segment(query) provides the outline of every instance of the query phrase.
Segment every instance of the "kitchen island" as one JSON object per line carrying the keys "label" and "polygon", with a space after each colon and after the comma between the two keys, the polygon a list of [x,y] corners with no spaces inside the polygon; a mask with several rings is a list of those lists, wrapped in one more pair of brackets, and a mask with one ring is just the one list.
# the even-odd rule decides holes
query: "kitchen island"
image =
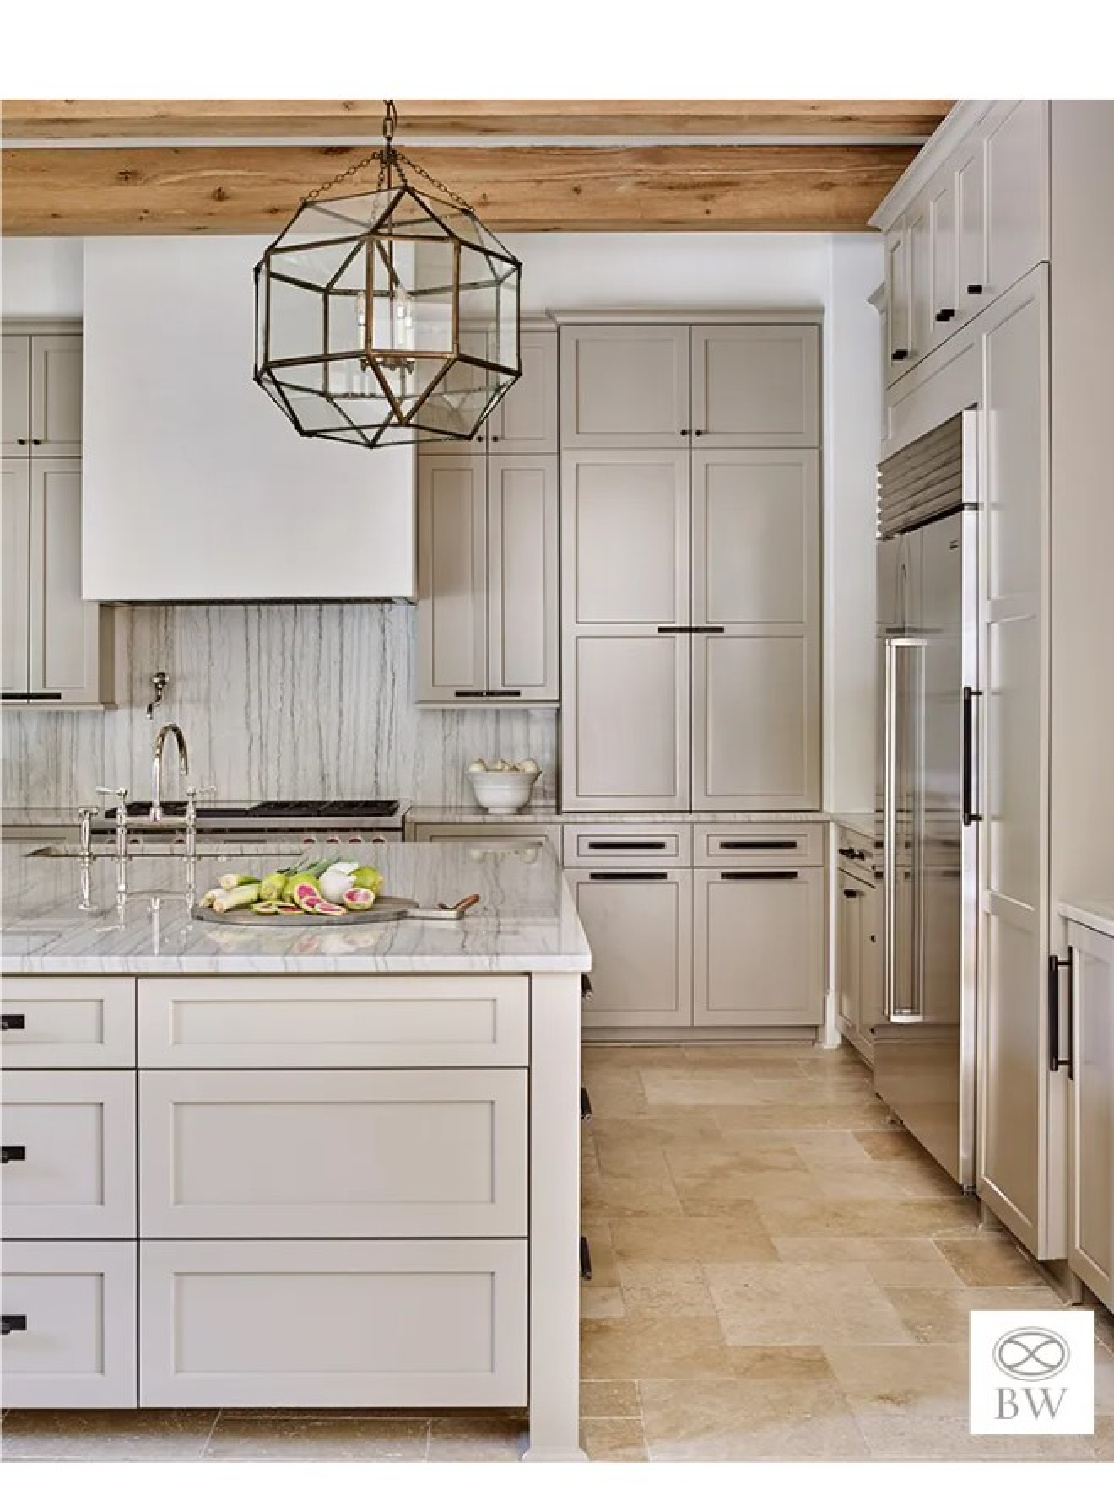
{"label": "kitchen island", "polygon": [[[529,1406],[531,1459],[579,1459],[578,1394],[580,977],[592,960],[562,873],[548,850],[481,851],[434,845],[345,846],[343,857],[380,866],[385,891],[431,905],[477,891],[481,904],[458,922],[413,920],[337,927],[228,928],[191,920],[186,873],[202,893],[228,865],[201,858],[192,872],[180,855],[129,862],[127,896],[117,898],[114,860],[94,862],[89,911],[82,911],[78,860],[28,856],[20,846],[4,847],[5,1401],[12,1407],[332,1407]],[[246,866],[262,873],[268,857],[260,852]]]}

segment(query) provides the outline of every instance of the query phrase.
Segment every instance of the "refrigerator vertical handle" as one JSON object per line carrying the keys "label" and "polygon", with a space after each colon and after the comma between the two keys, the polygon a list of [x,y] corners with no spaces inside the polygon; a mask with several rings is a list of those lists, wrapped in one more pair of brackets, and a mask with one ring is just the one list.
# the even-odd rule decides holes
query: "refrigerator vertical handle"
{"label": "refrigerator vertical handle", "polygon": [[899,652],[923,649],[924,640],[914,637],[890,637],[885,642],[884,703],[883,858],[883,946],[884,968],[883,1003],[884,1018],[890,1022],[914,1022],[922,1020],[919,995],[912,997],[913,1003],[905,1008],[898,1008],[897,999],[898,820],[897,815],[899,729],[898,670]]}
{"label": "refrigerator vertical handle", "polygon": [[974,700],[981,695],[978,691],[964,686],[962,712],[962,823],[965,828],[981,820],[981,815],[974,810],[974,766],[976,750],[975,743]]}

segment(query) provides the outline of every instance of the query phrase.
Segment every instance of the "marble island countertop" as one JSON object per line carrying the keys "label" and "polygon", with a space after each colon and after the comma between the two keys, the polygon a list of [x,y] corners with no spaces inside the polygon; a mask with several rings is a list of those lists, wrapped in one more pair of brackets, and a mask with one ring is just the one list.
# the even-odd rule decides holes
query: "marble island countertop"
{"label": "marble island countertop", "polygon": [[407,813],[407,823],[481,823],[509,827],[539,823],[584,824],[626,823],[651,825],[706,822],[731,823],[829,822],[834,816],[824,811],[656,811],[652,812],[582,811],[561,812],[552,804],[530,802],[521,812],[510,814],[491,813],[478,806],[411,806]]}
{"label": "marble island countertop", "polygon": [[1083,897],[1077,900],[1059,902],[1057,910],[1060,917],[1067,921],[1072,921],[1092,929],[1110,938],[1114,938],[1114,898],[1099,899],[1090,897]]}
{"label": "marble island countertop", "polygon": [[[385,893],[414,897],[423,907],[453,901],[475,891],[481,903],[459,921],[402,920],[340,927],[235,928],[191,919],[186,860],[179,854],[129,860],[127,897],[117,902],[115,860],[101,857],[92,862],[91,911],[80,911],[81,887],[79,860],[30,856],[23,845],[6,845],[1,852],[5,896],[0,945],[4,972],[70,974],[117,973],[156,974],[238,973],[581,972],[591,969],[591,954],[570,893],[557,862],[549,849],[475,850],[450,844],[346,845],[344,856],[382,869]],[[230,869],[263,874],[266,861],[257,845],[239,859],[233,850],[218,857],[207,851],[197,860],[195,891],[200,895]]]}

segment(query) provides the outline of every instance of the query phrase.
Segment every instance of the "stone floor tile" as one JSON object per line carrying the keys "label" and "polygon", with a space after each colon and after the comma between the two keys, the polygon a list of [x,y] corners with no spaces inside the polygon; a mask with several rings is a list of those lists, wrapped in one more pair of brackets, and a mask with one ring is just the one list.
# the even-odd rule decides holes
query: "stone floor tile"
{"label": "stone floor tile", "polygon": [[636,1382],[632,1380],[587,1379],[580,1382],[580,1410],[582,1418],[592,1417],[641,1418],[641,1406]]}
{"label": "stone floor tile", "polygon": [[730,1365],[718,1318],[653,1317],[644,1313],[630,1313],[622,1320],[598,1320],[581,1325],[581,1375],[583,1379],[639,1379],[652,1377],[682,1379],[705,1375],[728,1375]]}
{"label": "stone floor tile", "polygon": [[677,1218],[648,1216],[611,1220],[610,1226],[613,1248],[620,1266],[624,1261],[689,1262],[705,1264],[766,1262],[777,1259],[773,1243],[758,1218],[753,1204],[739,1203],[733,1217],[704,1217],[696,1215]]}
{"label": "stone floor tile", "polygon": [[1062,1309],[1063,1302],[1050,1288],[1033,1286],[1026,1288],[961,1288],[957,1290],[913,1288],[887,1288],[885,1292],[906,1329],[918,1342],[931,1344],[948,1343],[967,1345],[969,1337],[969,1313],[974,1310],[997,1310]]}
{"label": "stone floor tile", "polygon": [[804,1200],[768,1199],[755,1205],[765,1229],[775,1238],[793,1238],[823,1236],[881,1237],[887,1238],[934,1237],[943,1233],[977,1233],[977,1213],[974,1205],[957,1194],[954,1199],[906,1200],[833,1199],[813,1202]]}
{"label": "stone floor tile", "polygon": [[918,1262],[932,1266],[939,1265],[942,1258],[935,1242],[927,1238],[899,1238],[819,1235],[798,1237],[776,1236],[773,1242],[779,1259],[789,1262],[825,1264],[901,1262],[907,1264]]}
{"label": "stone floor tile", "polygon": [[972,1436],[969,1429],[966,1401],[946,1414],[914,1409],[859,1411],[852,1401],[856,1422],[874,1459],[893,1462],[945,1461],[951,1463],[991,1460],[995,1462],[1070,1461],[1094,1462],[1096,1454],[1095,1440],[1089,1436],[1031,1437]]}
{"label": "stone floor tile", "polygon": [[3,1457],[5,1461],[32,1459],[127,1462],[181,1462],[200,1459],[219,1411],[197,1409],[176,1411],[25,1410],[10,1411],[4,1424]]}
{"label": "stone floor tile", "polygon": [[623,1261],[619,1268],[623,1300],[628,1311],[656,1317],[716,1317],[716,1312],[702,1266],[698,1263]]}
{"label": "stone floor tile", "polygon": [[1000,1234],[978,1236],[968,1239],[942,1240],[938,1242],[938,1249],[964,1284],[974,1287],[1000,1287],[1045,1286],[1045,1280],[1034,1264],[1011,1238]]}
{"label": "stone floor tile", "polygon": [[621,1318],[625,1316],[627,1309],[622,1290],[618,1286],[605,1287],[581,1280],[580,1289],[580,1320],[590,1320],[604,1318]]}
{"label": "stone floor tile", "polygon": [[835,1265],[784,1264],[746,1267],[715,1266],[707,1267],[708,1282],[727,1344],[780,1344],[827,1345],[841,1343],[908,1343],[913,1338],[885,1292],[872,1279],[869,1269],[861,1265]]}
{"label": "stone floor tile", "polygon": [[605,1417],[589,1417],[583,1419],[581,1425],[581,1440],[589,1460],[609,1462],[626,1461],[647,1461],[647,1454],[641,1418]]}
{"label": "stone floor tile", "polygon": [[348,1462],[425,1461],[429,1447],[430,1421],[404,1418],[333,1419],[328,1413],[265,1420],[232,1417],[220,1414],[202,1454],[204,1460],[265,1462],[284,1461],[318,1462],[323,1461]]}
{"label": "stone floor tile", "polygon": [[528,1420],[526,1414],[478,1410],[445,1413],[433,1419],[429,1430],[428,1461],[449,1463],[470,1462],[518,1462],[528,1446]]}
{"label": "stone floor tile", "polygon": [[868,1156],[876,1160],[893,1160],[897,1159],[918,1160],[931,1159],[913,1136],[903,1129],[897,1127],[887,1129],[858,1131],[854,1132],[856,1139]]}
{"label": "stone floor tile", "polygon": [[688,1381],[647,1379],[639,1381],[647,1448],[652,1461],[724,1461],[836,1459],[867,1459],[868,1451],[847,1401],[833,1380],[759,1379],[694,1380]]}
{"label": "stone floor tile", "polygon": [[782,1345],[729,1345],[729,1355],[733,1375],[737,1378],[769,1380],[831,1380],[832,1369],[825,1352],[821,1346],[780,1344]]}
{"label": "stone floor tile", "polygon": [[887,1409],[910,1408],[924,1402],[935,1410],[946,1410],[957,1400],[966,1402],[968,1394],[968,1352],[965,1345],[908,1343],[876,1345],[839,1344],[826,1346],[824,1352],[834,1376],[846,1395],[862,1407],[873,1405]]}
{"label": "stone floor tile", "polygon": [[874,1127],[885,1118],[885,1106],[867,1101],[855,1102],[811,1102],[806,1081],[802,1099],[799,1103],[718,1105],[713,1108],[714,1118],[725,1135],[735,1131],[813,1129],[857,1130]]}

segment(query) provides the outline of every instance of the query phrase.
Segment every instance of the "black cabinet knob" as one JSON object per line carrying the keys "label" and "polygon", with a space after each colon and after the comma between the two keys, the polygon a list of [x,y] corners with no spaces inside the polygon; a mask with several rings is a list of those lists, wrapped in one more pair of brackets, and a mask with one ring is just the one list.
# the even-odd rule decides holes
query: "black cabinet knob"
{"label": "black cabinet knob", "polygon": [[691,435],[691,428],[684,427],[679,430],[679,435],[686,436]]}
{"label": "black cabinet knob", "polygon": [[20,1013],[4,1013],[0,1018],[0,1030],[25,1030],[25,1015]]}
{"label": "black cabinet knob", "polygon": [[695,428],[693,435],[696,437],[701,437],[707,434],[705,429]]}
{"label": "black cabinet knob", "polygon": [[850,899],[857,899],[860,893],[854,889],[846,888],[843,891],[844,897]]}
{"label": "black cabinet knob", "polygon": [[955,315],[955,309],[946,308],[939,310],[936,314],[936,321],[939,323],[946,323],[952,320]]}
{"label": "black cabinet knob", "polygon": [[892,351],[891,358],[894,361],[903,361],[908,357],[909,351],[903,347]]}
{"label": "black cabinet knob", "polygon": [[14,1161],[26,1161],[26,1148],[21,1145],[2,1145],[0,1149],[0,1161],[4,1164]]}
{"label": "black cabinet knob", "polygon": [[5,1335],[19,1331],[27,1331],[27,1320],[26,1315],[12,1314],[3,1314],[0,1318],[0,1334]]}

